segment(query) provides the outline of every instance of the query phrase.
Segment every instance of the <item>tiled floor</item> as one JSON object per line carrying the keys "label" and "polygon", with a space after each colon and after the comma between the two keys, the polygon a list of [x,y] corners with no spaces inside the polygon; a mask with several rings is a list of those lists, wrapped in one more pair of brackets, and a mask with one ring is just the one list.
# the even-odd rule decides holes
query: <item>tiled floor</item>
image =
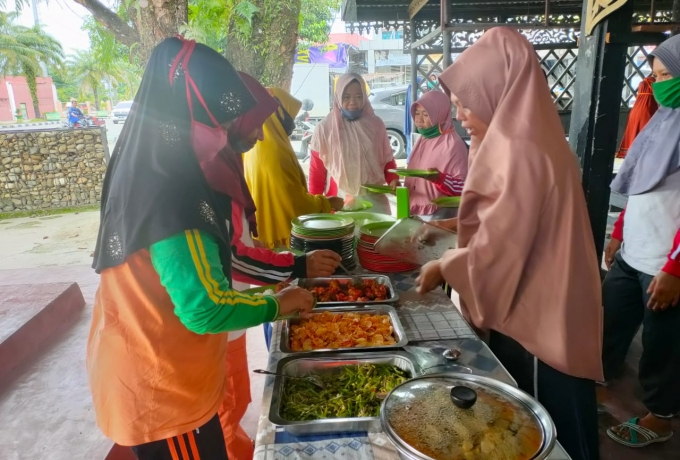
{"label": "tiled floor", "polygon": [[[32,363],[16,370],[14,374],[0,382],[0,419],[4,424],[0,434],[0,460],[47,459],[51,460],[104,459],[111,448],[111,442],[103,437],[95,425],[84,366],[85,345],[89,328],[92,303],[99,277],[87,266],[54,267],[26,270],[0,270],[0,285],[78,281],[87,303],[76,324],[68,331],[53,341],[50,348],[40,353]],[[634,375],[641,345],[637,340],[629,357],[629,368],[623,379],[605,392],[607,406],[612,414],[601,418],[601,451],[603,460],[661,460],[680,459],[680,435],[665,444],[639,450],[628,449],[617,445],[606,437],[605,429],[617,420],[626,420],[634,416],[643,414],[644,410],[639,402],[639,388]],[[260,396],[263,391],[264,376],[251,373],[252,403],[242,423],[249,435],[254,436],[260,411]],[[247,334],[250,369],[266,368],[267,353],[261,328],[254,328]],[[673,425],[676,431],[680,430],[680,423],[676,420]]]}

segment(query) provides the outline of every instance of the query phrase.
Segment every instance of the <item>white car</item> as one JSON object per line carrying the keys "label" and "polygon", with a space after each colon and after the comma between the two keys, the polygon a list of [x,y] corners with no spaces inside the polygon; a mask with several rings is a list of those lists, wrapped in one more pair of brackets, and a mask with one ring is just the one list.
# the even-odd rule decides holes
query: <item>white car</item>
{"label": "white car", "polygon": [[114,108],[112,112],[112,119],[114,124],[118,124],[119,121],[124,122],[127,118],[130,112],[133,102],[131,101],[122,101],[117,104]]}

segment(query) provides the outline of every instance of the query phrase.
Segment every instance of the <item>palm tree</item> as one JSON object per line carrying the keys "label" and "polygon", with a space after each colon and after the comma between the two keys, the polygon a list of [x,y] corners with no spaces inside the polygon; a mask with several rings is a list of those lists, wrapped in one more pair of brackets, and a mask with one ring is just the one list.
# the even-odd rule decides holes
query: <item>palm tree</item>
{"label": "palm tree", "polygon": [[19,14],[15,12],[0,12],[0,75],[16,74],[25,76],[28,84],[35,112],[36,117],[40,117],[39,102],[37,95],[37,77],[42,75],[41,62],[48,65],[60,66],[63,55],[62,47],[59,42],[44,32],[37,26],[31,28],[19,25],[14,22]]}
{"label": "palm tree", "polygon": [[104,81],[108,81],[112,86],[117,87],[121,82],[133,87],[138,76],[134,67],[123,62],[109,61],[104,61],[98,58],[89,50],[87,51],[77,51],[75,55],[70,55],[67,60],[67,67],[72,79],[80,85],[81,92],[92,92],[95,100],[95,107],[99,109],[99,100],[100,88]]}

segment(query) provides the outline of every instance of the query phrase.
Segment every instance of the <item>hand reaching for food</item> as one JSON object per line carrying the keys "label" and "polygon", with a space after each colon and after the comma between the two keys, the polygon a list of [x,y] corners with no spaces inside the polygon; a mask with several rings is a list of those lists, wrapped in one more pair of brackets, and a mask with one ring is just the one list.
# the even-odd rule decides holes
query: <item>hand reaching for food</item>
{"label": "hand reaching for food", "polygon": [[279,316],[288,316],[298,313],[302,315],[311,311],[314,307],[316,302],[312,293],[305,289],[295,286],[290,286],[283,289],[276,294],[275,295],[279,304]]}
{"label": "hand reaching for food", "polygon": [[310,278],[327,277],[332,275],[342,261],[342,259],[336,252],[329,250],[318,250],[308,253],[306,257],[307,271],[306,277]]}
{"label": "hand reaching for food", "polygon": [[344,200],[342,198],[338,197],[329,197],[328,200],[333,211],[338,211],[342,210],[345,204]]}
{"label": "hand reaching for food", "polygon": [[438,227],[452,232],[457,233],[457,218],[453,218],[451,219],[429,221],[428,225],[422,225],[411,238],[411,242],[416,243],[427,244],[432,242],[433,234],[437,234],[435,230],[434,233],[432,227]]}
{"label": "hand reaching for food", "polygon": [[419,275],[416,279],[417,291],[419,294],[423,295],[435,289],[439,286],[443,284],[443,277],[441,273],[441,260],[436,260],[428,263],[422,267]]}
{"label": "hand reaching for food", "polygon": [[458,219],[456,218],[450,218],[452,219],[448,219],[438,220],[430,222],[431,224],[450,231],[457,233],[458,227]]}

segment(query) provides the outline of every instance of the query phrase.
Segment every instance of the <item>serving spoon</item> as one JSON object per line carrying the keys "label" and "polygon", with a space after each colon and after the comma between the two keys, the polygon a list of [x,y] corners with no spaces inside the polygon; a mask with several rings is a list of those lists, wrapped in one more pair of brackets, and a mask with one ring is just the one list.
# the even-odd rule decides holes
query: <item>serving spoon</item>
{"label": "serving spoon", "polygon": [[338,267],[350,278],[350,280],[354,286],[355,287],[360,287],[362,284],[362,279],[358,276],[351,274],[341,262]]}
{"label": "serving spoon", "polygon": [[301,379],[306,380],[321,389],[325,389],[325,385],[317,377],[313,376],[292,376],[274,372],[258,369],[252,371],[255,373],[276,376],[293,379]]}

